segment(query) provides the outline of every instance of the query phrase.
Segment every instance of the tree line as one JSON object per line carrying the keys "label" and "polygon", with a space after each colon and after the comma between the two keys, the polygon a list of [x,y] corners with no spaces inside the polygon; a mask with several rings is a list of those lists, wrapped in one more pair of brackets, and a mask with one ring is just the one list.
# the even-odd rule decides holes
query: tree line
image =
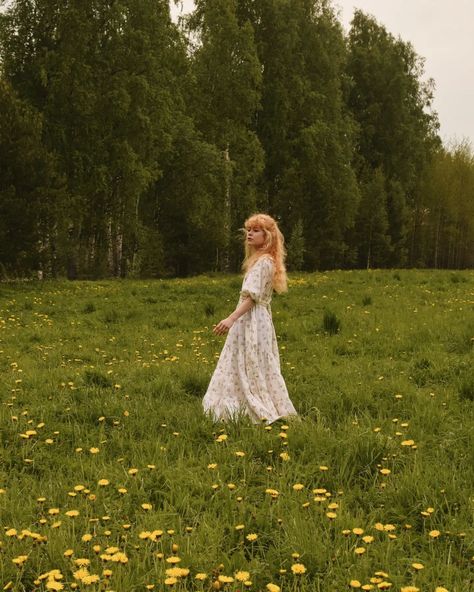
{"label": "tree line", "polygon": [[289,270],[389,267],[472,267],[474,263],[474,156],[467,142],[444,147],[438,135],[439,123],[432,106],[434,83],[424,80],[423,61],[411,44],[395,37],[371,16],[356,10],[349,32],[345,33],[329,0],[196,0],[194,12],[175,23],[171,20],[168,0],[14,0],[0,16],[0,276],[24,276],[39,268],[48,277],[66,276],[72,278],[181,276],[210,271],[238,271],[242,256],[241,226],[246,216],[258,210],[276,216],[286,237]]}

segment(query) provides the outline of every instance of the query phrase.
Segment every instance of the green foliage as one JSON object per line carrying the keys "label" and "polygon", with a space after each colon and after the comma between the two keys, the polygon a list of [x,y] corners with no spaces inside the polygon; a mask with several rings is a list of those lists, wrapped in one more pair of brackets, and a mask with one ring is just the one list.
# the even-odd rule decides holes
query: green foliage
{"label": "green foliage", "polygon": [[323,329],[326,333],[330,335],[334,335],[340,332],[341,325],[341,321],[333,311],[325,310],[323,318]]}
{"label": "green foliage", "polygon": [[432,111],[434,83],[424,80],[423,61],[411,44],[396,38],[372,17],[356,10],[350,30],[346,36],[330,0],[196,0],[194,12],[178,24],[171,22],[168,0],[124,0],[112,3],[11,0],[0,14],[0,161],[0,272],[3,279],[35,275],[40,268],[46,278],[161,277],[240,269],[242,255],[241,226],[247,215],[265,210],[277,218],[288,242],[288,266],[295,270],[408,266],[462,268],[474,266],[474,156],[467,142],[441,147],[436,113]]}

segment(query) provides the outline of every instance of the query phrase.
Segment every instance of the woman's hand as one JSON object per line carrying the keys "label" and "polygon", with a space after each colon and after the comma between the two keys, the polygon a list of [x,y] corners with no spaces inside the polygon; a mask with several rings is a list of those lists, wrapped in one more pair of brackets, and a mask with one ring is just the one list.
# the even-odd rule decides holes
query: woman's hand
{"label": "woman's hand", "polygon": [[227,318],[222,320],[213,328],[213,332],[217,335],[221,335],[229,331],[230,329],[233,325],[235,321],[231,317],[227,317]]}

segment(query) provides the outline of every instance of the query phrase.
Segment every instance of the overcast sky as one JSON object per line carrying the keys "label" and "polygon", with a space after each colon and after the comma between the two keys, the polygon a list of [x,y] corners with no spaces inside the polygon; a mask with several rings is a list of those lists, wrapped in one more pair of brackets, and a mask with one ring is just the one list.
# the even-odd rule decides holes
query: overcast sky
{"label": "overcast sky", "polygon": [[[474,0],[383,0],[333,0],[333,5],[339,10],[340,20],[347,31],[355,8],[359,8],[372,15],[394,35],[412,43],[417,54],[425,58],[425,77],[435,79],[436,88],[433,106],[438,113],[441,127],[440,134],[444,141],[468,139],[474,148],[474,67],[472,63],[474,56]],[[193,7],[193,0],[181,0],[177,5],[171,0],[172,15],[189,12]]]}

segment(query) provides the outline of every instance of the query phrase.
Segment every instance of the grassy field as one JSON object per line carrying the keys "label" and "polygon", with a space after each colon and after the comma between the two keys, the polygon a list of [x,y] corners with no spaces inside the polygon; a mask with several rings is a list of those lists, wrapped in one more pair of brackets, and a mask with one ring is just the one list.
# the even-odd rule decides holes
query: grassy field
{"label": "grassy field", "polygon": [[[237,303],[241,277],[211,276],[161,281],[36,282],[0,285],[0,581],[4,591],[74,590],[129,592],[150,590],[299,591],[339,592],[353,589],[434,592],[472,592],[474,588],[474,389],[473,352],[474,320],[474,271],[375,271],[291,274],[289,293],[273,298],[273,317],[281,354],[282,373],[302,421],[279,422],[269,429],[245,420],[216,425],[202,413],[201,401],[225,338],[212,336],[212,325],[229,314]],[[323,321],[331,312],[340,323],[339,333],[324,332]]]}

